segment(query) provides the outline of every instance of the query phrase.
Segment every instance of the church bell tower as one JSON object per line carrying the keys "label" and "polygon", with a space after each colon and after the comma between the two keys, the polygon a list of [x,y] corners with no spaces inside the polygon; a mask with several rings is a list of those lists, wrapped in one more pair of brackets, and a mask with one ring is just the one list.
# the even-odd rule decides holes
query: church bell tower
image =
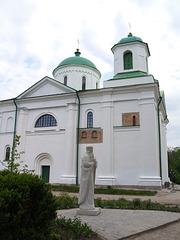
{"label": "church bell tower", "polygon": [[134,36],[130,33],[129,33],[127,37],[122,39],[116,44],[111,49],[114,55],[114,77],[118,74],[129,72],[142,72],[148,74],[148,58],[150,55],[148,44],[143,42],[141,38]]}

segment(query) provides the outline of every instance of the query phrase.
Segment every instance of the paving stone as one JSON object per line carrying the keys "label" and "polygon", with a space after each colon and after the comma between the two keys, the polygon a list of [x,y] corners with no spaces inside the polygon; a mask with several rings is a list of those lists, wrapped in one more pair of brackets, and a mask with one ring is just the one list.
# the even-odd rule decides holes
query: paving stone
{"label": "paving stone", "polygon": [[[161,211],[128,210],[112,209],[102,209],[101,213],[97,216],[77,216],[81,218],[82,222],[86,222],[90,227],[91,225],[92,230],[96,231],[107,240],[127,239],[144,240],[156,240],[154,239],[163,240],[180,240],[180,213],[176,213]],[[105,200],[110,200],[115,199],[124,198],[128,200],[132,200],[135,198],[139,198],[143,201],[144,200],[151,199],[152,202],[158,202],[164,204],[169,204],[180,205],[180,190],[173,193],[168,189],[163,189],[154,196],[145,196],[109,195],[95,194],[95,198],[100,197]],[[67,218],[73,218],[77,213],[77,209],[72,209],[68,210],[59,210],[58,215],[64,216]],[[78,196],[78,194],[70,193],[71,196]],[[54,192],[55,196],[63,193]]]}
{"label": "paving stone", "polygon": [[[92,230],[96,231],[102,236],[106,239],[111,240],[115,240],[130,236],[141,232],[159,227],[163,225],[180,219],[180,213],[176,213],[161,211],[152,211],[136,210],[102,209],[102,212],[97,216],[77,216],[81,218],[82,222],[86,222],[90,227],[91,225]],[[72,218],[77,215],[77,209],[71,209],[67,210],[58,210],[58,215],[64,216],[67,218]]]}

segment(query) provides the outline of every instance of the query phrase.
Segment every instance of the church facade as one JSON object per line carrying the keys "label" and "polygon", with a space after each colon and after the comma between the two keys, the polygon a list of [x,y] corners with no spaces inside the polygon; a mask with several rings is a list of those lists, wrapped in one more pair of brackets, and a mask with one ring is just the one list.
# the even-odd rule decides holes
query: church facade
{"label": "church facade", "polygon": [[53,71],[53,78],[45,77],[14,99],[5,100],[0,102],[0,160],[11,157],[15,133],[21,137],[18,151],[25,151],[21,156],[22,164],[27,164],[29,169],[34,169],[36,174],[46,178],[50,183],[67,184],[78,184],[80,177],[81,161],[87,146],[92,146],[98,165],[96,175],[96,185],[103,185],[133,187],[161,188],[164,183],[169,181],[168,172],[166,132],[166,126],[168,122],[165,104],[164,92],[160,91],[158,82],[148,71],[148,59],[150,55],[148,44],[143,42],[141,38],[135,37],[130,32],[127,37],[123,38],[111,48],[114,55],[114,75],[112,79],[104,81],[102,89],[100,86],[101,73],[91,61],[81,56],[79,49],[75,52],[75,56],[67,58],[60,63]]}

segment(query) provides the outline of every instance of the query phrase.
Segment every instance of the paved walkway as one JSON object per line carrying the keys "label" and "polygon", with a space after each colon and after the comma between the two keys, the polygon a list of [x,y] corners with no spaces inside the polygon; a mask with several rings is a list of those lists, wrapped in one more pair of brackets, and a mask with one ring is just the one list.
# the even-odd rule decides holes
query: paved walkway
{"label": "paved walkway", "polygon": [[[83,222],[87,222],[89,226],[103,237],[108,240],[127,239],[132,239],[141,240],[145,239],[150,240],[155,239],[162,240],[171,239],[180,240],[180,213],[176,213],[160,211],[129,210],[109,209],[102,209],[102,212],[97,216],[79,216]],[[135,198],[139,198],[143,200],[151,199],[151,201],[156,202],[179,205],[180,207],[180,190],[173,193],[170,190],[164,189],[159,191],[157,195],[152,197],[146,196],[128,196],[122,195],[95,195],[95,198],[100,197],[103,199],[117,199],[123,197],[123,198],[131,200]],[[58,215],[64,216],[67,218],[73,218],[77,213],[77,209],[72,209],[68,210],[59,210]],[[167,234],[163,235],[164,231]],[[69,194],[72,195],[77,195],[75,194]],[[60,195],[56,193],[55,195]]]}
{"label": "paved walkway", "polygon": [[[180,219],[180,213],[176,213],[155,211],[130,210],[102,209],[102,212],[97,216],[79,216],[83,222],[87,222],[89,226],[91,226],[93,231],[97,231],[100,235],[109,240],[115,240],[124,238],[142,232],[159,227],[160,226],[167,224],[171,222],[174,222]],[[57,215],[65,216],[68,218],[72,218],[77,215],[77,209],[72,209],[68,210],[59,210]]]}

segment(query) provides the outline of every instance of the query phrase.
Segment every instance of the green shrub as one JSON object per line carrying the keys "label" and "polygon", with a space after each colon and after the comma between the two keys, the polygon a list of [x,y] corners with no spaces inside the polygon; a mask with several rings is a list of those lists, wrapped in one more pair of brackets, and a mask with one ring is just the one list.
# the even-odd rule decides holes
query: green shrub
{"label": "green shrub", "polygon": [[[131,201],[123,198],[119,198],[118,200],[103,200],[100,198],[95,198],[94,201],[96,207],[100,207],[106,209],[126,209],[153,210],[171,211],[174,212],[180,212],[180,208],[177,206],[166,205],[162,205],[158,203],[151,202],[151,200],[149,199],[145,201],[143,201],[140,199],[136,198]],[[78,203],[78,199],[75,197],[70,197],[67,193],[55,198],[56,199],[57,209],[64,209],[77,208],[79,207]]]}
{"label": "green shrub", "polygon": [[168,152],[168,163],[169,175],[170,179],[173,183],[180,184],[180,149],[177,151],[173,150],[175,151]]}
{"label": "green shrub", "polygon": [[94,198],[95,206],[99,207],[104,208],[104,201],[100,198],[96,198],[95,200]]}
{"label": "green shrub", "polygon": [[96,233],[92,231],[91,227],[88,226],[87,223],[81,223],[81,219],[76,216],[72,219],[71,218],[67,219],[64,217],[57,218],[54,222],[54,225],[53,230],[50,237],[50,240],[56,240],[63,239],[61,240],[68,239],[97,239],[97,235]]}
{"label": "green shrub", "polygon": [[138,210],[141,206],[141,199],[137,198],[135,198],[135,200],[134,198],[132,202],[134,206],[134,208],[138,208]]}
{"label": "green shrub", "polygon": [[50,227],[52,222],[56,217],[56,204],[55,199],[49,189],[49,186],[45,182],[45,181],[36,176],[32,174],[22,173],[15,173],[5,170],[0,172],[0,236],[1,240],[32,239],[30,240],[42,239],[50,233]]}
{"label": "green shrub", "polygon": [[70,192],[78,193],[79,191],[79,187],[77,186],[61,185],[49,185],[51,186],[51,190],[54,191]]}
{"label": "green shrub", "polygon": [[57,197],[56,196],[56,201],[57,209],[64,209],[77,208],[78,206],[78,199],[75,197],[71,197],[66,193],[65,193],[61,195]]}
{"label": "green shrub", "polygon": [[151,201],[151,199],[147,199],[149,200],[144,201],[145,207],[145,209],[150,209],[152,204]]}
{"label": "green shrub", "polygon": [[157,194],[157,191],[140,190],[135,190],[119,189],[113,188],[110,186],[108,186],[107,189],[103,188],[95,188],[94,191],[96,194],[108,194],[125,195],[132,195],[147,196],[145,195],[149,196],[153,196]]}

